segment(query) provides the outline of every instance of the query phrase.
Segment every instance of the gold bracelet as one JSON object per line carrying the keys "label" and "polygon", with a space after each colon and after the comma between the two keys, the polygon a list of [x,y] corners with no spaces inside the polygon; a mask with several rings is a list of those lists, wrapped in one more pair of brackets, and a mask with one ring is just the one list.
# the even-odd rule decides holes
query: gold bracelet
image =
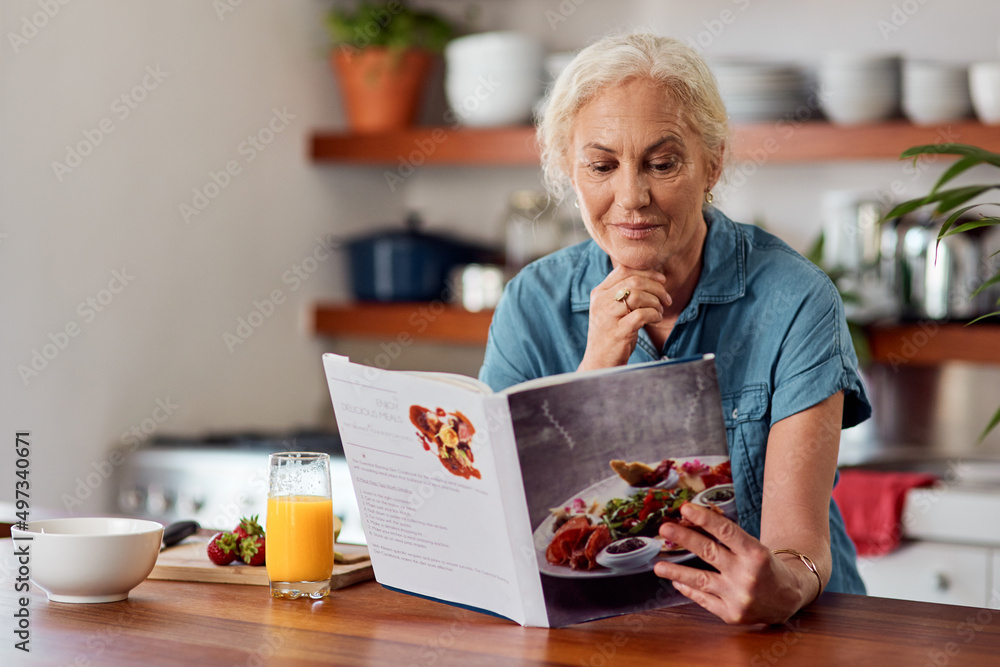
{"label": "gold bracelet", "polygon": [[809,557],[794,549],[788,548],[772,550],[772,554],[776,555],[781,554],[790,554],[796,557],[816,576],[819,587],[817,592],[813,599],[807,604],[811,604],[816,601],[823,591],[823,587],[822,580],[817,568],[813,562]]}

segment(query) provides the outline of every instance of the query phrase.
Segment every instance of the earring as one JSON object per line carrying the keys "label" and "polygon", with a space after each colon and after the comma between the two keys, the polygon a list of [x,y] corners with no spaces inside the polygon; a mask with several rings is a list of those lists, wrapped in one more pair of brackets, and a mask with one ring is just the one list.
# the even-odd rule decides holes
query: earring
{"label": "earring", "polygon": [[704,200],[706,204],[711,204],[714,200],[714,196],[712,192],[710,191],[706,191],[704,196]]}
{"label": "earring", "polygon": [[579,209],[580,207],[579,200],[575,198],[573,204],[576,209]]}

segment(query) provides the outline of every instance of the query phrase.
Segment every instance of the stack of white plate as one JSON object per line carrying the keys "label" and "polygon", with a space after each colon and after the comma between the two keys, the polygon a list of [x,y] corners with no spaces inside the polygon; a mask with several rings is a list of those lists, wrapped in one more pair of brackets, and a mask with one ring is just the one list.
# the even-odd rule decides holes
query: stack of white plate
{"label": "stack of white plate", "polygon": [[967,117],[972,110],[969,86],[968,68],[962,65],[925,61],[906,61],[903,67],[903,110],[906,117],[916,124],[926,125],[942,123]]}
{"label": "stack of white plate", "polygon": [[806,84],[803,70],[795,65],[742,60],[719,60],[711,64],[718,82],[719,90],[731,119],[736,122],[757,122],[780,119],[796,112],[805,105]]}
{"label": "stack of white plate", "polygon": [[880,121],[894,116],[898,111],[900,99],[900,58],[895,55],[876,55],[852,52],[832,52],[824,56],[818,69],[819,94],[824,113],[834,124],[853,125]]}

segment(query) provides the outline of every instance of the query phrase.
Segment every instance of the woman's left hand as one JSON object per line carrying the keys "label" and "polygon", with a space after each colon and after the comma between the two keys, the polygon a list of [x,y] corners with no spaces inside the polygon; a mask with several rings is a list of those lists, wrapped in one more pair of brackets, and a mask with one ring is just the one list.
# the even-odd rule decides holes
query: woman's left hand
{"label": "woman's left hand", "polygon": [[[718,542],[697,531],[672,523],[663,523],[660,528],[660,536],[691,551],[719,572],[713,572],[666,562],[657,563],[654,568],[655,575],[672,580],[676,590],[726,622],[732,624],[765,623],[783,623],[816,594],[817,583],[814,576],[799,563],[776,558],[769,549],[730,520],[706,508],[688,503],[681,508],[682,517],[716,538]],[[793,569],[797,565],[812,581]]]}

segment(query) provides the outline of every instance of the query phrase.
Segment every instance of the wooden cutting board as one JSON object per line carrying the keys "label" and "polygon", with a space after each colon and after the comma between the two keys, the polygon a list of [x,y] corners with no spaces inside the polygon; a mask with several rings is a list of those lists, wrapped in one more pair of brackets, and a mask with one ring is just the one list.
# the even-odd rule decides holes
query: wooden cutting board
{"label": "wooden cutting board", "polygon": [[[148,578],[153,579],[213,583],[269,585],[266,567],[253,567],[237,562],[226,566],[217,566],[208,559],[206,552],[207,540],[203,538],[190,538],[175,546],[169,547],[160,552],[155,566]],[[337,544],[336,551],[344,556],[343,562],[335,563],[331,579],[331,589],[341,588],[374,578],[367,547],[359,545]]]}

